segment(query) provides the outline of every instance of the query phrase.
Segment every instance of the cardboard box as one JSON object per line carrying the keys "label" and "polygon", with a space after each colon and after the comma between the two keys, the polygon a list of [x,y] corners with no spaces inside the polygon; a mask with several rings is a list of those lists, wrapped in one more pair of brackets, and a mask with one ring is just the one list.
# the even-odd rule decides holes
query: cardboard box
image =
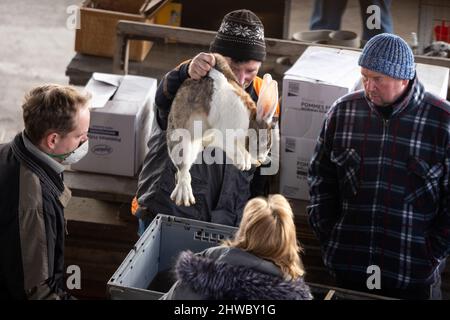
{"label": "cardboard box", "polygon": [[449,68],[438,66],[416,63],[416,73],[419,80],[424,86],[425,90],[430,92],[444,99],[447,99],[447,95],[449,78]]}
{"label": "cardboard box", "polygon": [[194,252],[199,252],[211,247],[219,245],[221,240],[232,237],[238,228],[178,217],[158,214],[149,226],[108,282],[107,291],[111,299],[157,299],[167,292],[175,281],[171,272],[179,253],[184,250],[190,250]]}
{"label": "cardboard box", "polygon": [[359,52],[354,51],[310,46],[290,69],[286,71],[283,80],[281,126],[281,134],[285,136],[300,137],[311,139],[316,139],[320,132],[325,114],[336,100],[355,89],[360,79],[360,68],[358,64]]}
{"label": "cardboard box", "polygon": [[359,52],[339,49],[310,46],[290,69],[286,71],[283,80],[281,125],[280,176],[280,193],[290,198],[309,200],[309,190],[307,180],[308,168],[324,119],[325,114],[336,100],[356,89],[361,77],[358,64]]}
{"label": "cardboard box", "polygon": [[[76,29],[75,44],[75,51],[86,54],[107,57],[113,57],[116,45],[116,25],[119,20],[126,20],[147,23],[153,23],[153,16],[161,6],[162,6],[168,1],[160,0],[147,1],[143,0],[84,0],[80,8],[80,29]],[[130,43],[130,59],[140,61],[144,60],[152,46],[152,43],[148,41],[138,41],[132,40]]]}
{"label": "cardboard box", "polygon": [[139,171],[148,150],[147,143],[154,117],[152,108],[157,86],[157,79],[127,75],[123,76],[99,73],[94,73],[85,89],[92,94],[92,106],[89,133],[89,153],[81,160],[72,166],[72,169],[84,171],[130,176],[135,176]]}
{"label": "cardboard box", "polygon": [[169,2],[167,3],[161,7],[155,15],[155,21],[153,21],[157,24],[179,27],[181,26],[182,4],[180,3]]}
{"label": "cardboard box", "polygon": [[280,183],[280,193],[287,197],[296,199],[309,200],[309,190],[307,180],[308,170],[312,155],[317,142],[316,139],[311,139],[283,136],[281,138],[281,147],[280,156],[281,160]]}

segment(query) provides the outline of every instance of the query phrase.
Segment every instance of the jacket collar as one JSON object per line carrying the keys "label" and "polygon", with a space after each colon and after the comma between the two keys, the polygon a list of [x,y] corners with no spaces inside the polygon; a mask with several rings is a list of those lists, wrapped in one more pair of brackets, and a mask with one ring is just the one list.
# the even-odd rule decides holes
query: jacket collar
{"label": "jacket collar", "polygon": [[58,174],[61,174],[65,169],[65,167],[50,157],[34,145],[28,138],[23,130],[22,134],[22,138],[26,149],[35,156],[43,162],[45,163],[51,168]]}
{"label": "jacket collar", "polygon": [[21,164],[26,165],[31,171],[37,175],[42,184],[48,188],[51,193],[58,199],[65,190],[66,189],[61,176],[46,163],[36,156],[25,147],[24,141],[21,133],[18,133],[11,143],[12,151]]}
{"label": "jacket collar", "polygon": [[247,267],[252,269],[256,271],[275,276],[282,278],[284,276],[280,268],[276,266],[273,262],[258,257],[246,251],[239,248],[226,246],[219,246],[215,247],[212,247],[206,250],[199,254],[200,255],[205,256],[213,260],[227,263],[231,265]]}
{"label": "jacket collar", "polygon": [[308,300],[312,298],[309,288],[304,282],[303,277],[293,281],[289,281],[275,275],[261,272],[255,269],[240,265],[234,265],[224,262],[215,260],[205,256],[196,255],[189,251],[182,252],[177,262],[175,270],[178,278],[183,283],[187,285],[195,292],[209,299],[269,299]]}

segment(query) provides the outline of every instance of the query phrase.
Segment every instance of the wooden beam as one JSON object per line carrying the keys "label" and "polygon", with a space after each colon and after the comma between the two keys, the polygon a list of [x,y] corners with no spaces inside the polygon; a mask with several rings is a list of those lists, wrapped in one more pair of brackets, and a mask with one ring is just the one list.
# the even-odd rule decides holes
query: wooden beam
{"label": "wooden beam", "polygon": [[131,23],[128,21],[118,21],[117,28],[116,51],[114,57],[114,65],[113,69],[116,74],[127,74],[128,66],[128,60],[125,56],[126,50],[126,44],[131,40],[148,40],[153,42],[157,45],[158,42],[162,42],[165,38],[170,38],[174,40],[178,43],[208,46],[215,36],[216,32],[196,29],[157,25],[153,25],[142,23]]}
{"label": "wooden beam", "polygon": [[[129,40],[148,40],[156,43],[161,42],[168,38],[175,40],[177,43],[209,46],[214,37],[217,32],[197,29],[167,26],[137,22],[125,21],[120,20],[117,25],[117,45],[114,57],[114,72],[119,74],[126,73],[128,69],[128,58],[126,54]],[[274,38],[266,38],[266,49],[268,54],[283,56],[301,55],[306,49],[310,45],[358,51],[362,49],[335,46],[296,41],[276,39]],[[450,59],[416,55],[416,62],[446,67],[450,68]]]}

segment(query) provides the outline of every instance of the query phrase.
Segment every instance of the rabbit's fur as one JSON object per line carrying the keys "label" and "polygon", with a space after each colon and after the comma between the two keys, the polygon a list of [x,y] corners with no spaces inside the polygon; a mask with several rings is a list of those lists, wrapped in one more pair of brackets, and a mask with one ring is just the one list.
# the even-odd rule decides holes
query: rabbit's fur
{"label": "rabbit's fur", "polygon": [[[234,165],[241,170],[250,170],[252,163],[258,165],[266,160],[271,146],[271,136],[272,118],[276,108],[278,99],[277,81],[272,81],[270,77],[264,79],[268,84],[262,87],[266,93],[260,92],[260,98],[257,106],[250,96],[240,85],[224,57],[215,53],[216,66],[210,70],[208,75],[198,80],[186,79],[180,87],[174,99],[168,120],[167,141],[169,156],[177,169],[176,178],[176,186],[170,197],[179,205],[189,206],[196,203],[192,191],[190,169],[200,152],[207,146],[218,147],[225,151],[228,158],[232,160]],[[248,129],[255,129],[258,134],[261,129],[267,129],[256,139],[258,152],[255,159],[248,150],[249,146]],[[233,133],[237,135],[230,147],[225,140],[227,129],[234,129]],[[201,135],[196,136],[194,121],[198,127],[201,123]],[[265,100],[260,107],[260,100],[263,95]],[[264,145],[264,150],[260,152],[260,145]]]}

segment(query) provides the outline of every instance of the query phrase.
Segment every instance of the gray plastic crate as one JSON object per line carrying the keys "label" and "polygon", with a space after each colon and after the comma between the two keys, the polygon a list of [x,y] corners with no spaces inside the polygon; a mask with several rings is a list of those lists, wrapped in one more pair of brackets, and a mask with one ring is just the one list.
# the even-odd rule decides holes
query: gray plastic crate
{"label": "gray plastic crate", "polygon": [[[169,290],[175,280],[171,276],[171,271],[178,255],[182,250],[188,249],[194,252],[199,252],[208,248],[219,245],[220,241],[231,236],[236,232],[237,228],[200,221],[159,214],[155,218],[108,282],[107,286],[108,294],[111,299],[139,299],[156,300]],[[389,298],[313,283],[309,283],[314,298],[320,300],[327,296],[333,300],[368,300],[389,299]]]}
{"label": "gray plastic crate", "polygon": [[107,284],[108,295],[112,299],[158,299],[170,288],[174,281],[171,275],[171,271],[180,252],[188,249],[194,252],[198,252],[217,245],[222,240],[230,237],[236,232],[237,228],[200,221],[159,214],[149,226],[111,278]]}

